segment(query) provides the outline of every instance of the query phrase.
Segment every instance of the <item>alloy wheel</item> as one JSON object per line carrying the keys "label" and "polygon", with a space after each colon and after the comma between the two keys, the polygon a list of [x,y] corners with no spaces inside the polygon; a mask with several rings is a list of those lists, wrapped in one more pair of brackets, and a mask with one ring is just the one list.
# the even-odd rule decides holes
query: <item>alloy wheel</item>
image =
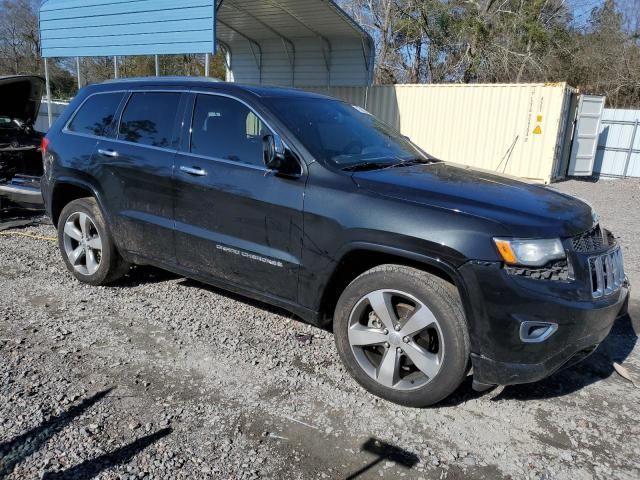
{"label": "alloy wheel", "polygon": [[93,220],[85,213],[81,212],[77,212],[70,215],[67,219],[64,225],[63,237],[64,251],[70,263],[77,272],[83,275],[89,276],[94,274],[99,268],[102,258],[102,240]]}
{"label": "alloy wheel", "polygon": [[351,349],[360,367],[372,378],[385,387],[397,390],[414,390],[422,387],[431,381],[438,373],[444,359],[444,345],[440,326],[432,311],[421,301],[407,293],[395,290],[386,289],[372,292],[366,295],[357,302],[350,315],[348,337]]}

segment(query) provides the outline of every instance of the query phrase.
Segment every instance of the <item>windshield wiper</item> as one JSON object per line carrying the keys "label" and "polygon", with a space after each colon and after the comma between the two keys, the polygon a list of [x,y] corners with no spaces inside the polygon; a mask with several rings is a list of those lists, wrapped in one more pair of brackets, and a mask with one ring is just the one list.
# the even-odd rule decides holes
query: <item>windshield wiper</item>
{"label": "windshield wiper", "polygon": [[440,162],[434,159],[429,159],[413,158],[415,159],[402,160],[395,164],[387,166],[390,168],[394,168],[408,166],[423,164],[431,164]]}
{"label": "windshield wiper", "polygon": [[342,168],[342,171],[362,171],[379,169],[383,169],[392,166],[392,164],[386,163],[376,162],[372,162],[362,162],[349,165]]}

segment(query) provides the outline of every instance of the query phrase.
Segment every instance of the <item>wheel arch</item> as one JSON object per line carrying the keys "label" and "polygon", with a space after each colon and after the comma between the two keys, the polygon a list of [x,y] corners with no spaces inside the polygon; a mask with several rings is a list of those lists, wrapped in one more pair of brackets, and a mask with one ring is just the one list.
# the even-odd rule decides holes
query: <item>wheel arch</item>
{"label": "wheel arch", "polygon": [[356,243],[351,245],[340,257],[321,296],[320,303],[320,315],[326,322],[331,318],[339,297],[349,283],[366,271],[383,264],[395,264],[413,267],[437,276],[447,281],[456,287],[460,295],[463,306],[468,328],[471,315],[470,300],[465,282],[455,266],[435,255],[428,255],[414,252],[395,247],[368,243]]}
{"label": "wheel arch", "polygon": [[53,223],[57,225],[60,214],[66,205],[75,200],[82,198],[91,197],[95,199],[103,213],[107,211],[103,208],[103,203],[100,195],[95,187],[88,182],[73,178],[61,178],[56,182],[51,191],[51,198],[49,204],[50,215]]}

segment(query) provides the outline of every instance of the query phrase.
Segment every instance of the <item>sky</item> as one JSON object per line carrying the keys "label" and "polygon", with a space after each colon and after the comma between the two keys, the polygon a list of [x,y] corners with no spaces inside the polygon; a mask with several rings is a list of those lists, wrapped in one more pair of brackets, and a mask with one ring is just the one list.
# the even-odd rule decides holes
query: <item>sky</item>
{"label": "sky", "polygon": [[573,11],[574,18],[574,22],[579,26],[583,25],[590,17],[592,9],[603,4],[605,0],[567,0],[568,5],[570,6]]}

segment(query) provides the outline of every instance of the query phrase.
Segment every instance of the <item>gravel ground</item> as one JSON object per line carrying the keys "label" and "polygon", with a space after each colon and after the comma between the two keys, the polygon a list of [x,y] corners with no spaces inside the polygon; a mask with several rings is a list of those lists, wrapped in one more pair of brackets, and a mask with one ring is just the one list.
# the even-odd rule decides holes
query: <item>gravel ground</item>
{"label": "gravel ground", "polygon": [[[420,410],[400,407],[375,398],[363,391],[342,369],[331,334],[299,322],[288,313],[150,268],[136,268],[119,284],[108,288],[86,287],[75,281],[65,270],[54,242],[12,235],[0,236],[0,478],[16,479],[255,478],[307,479],[350,478],[498,479],[503,478],[571,479],[604,478],[636,479],[640,477],[640,390],[614,372],[612,362],[621,363],[640,381],[640,352],[628,317],[619,321],[605,343],[586,361],[536,384],[509,387],[482,395],[472,392],[469,378],[451,398],[437,407]],[[640,284],[640,183],[634,181],[593,183],[570,181],[552,187],[588,199],[601,214],[603,223],[615,231],[624,247],[630,280]],[[53,237],[54,228],[45,224],[8,232]],[[640,318],[638,302],[632,302],[632,318]]]}

